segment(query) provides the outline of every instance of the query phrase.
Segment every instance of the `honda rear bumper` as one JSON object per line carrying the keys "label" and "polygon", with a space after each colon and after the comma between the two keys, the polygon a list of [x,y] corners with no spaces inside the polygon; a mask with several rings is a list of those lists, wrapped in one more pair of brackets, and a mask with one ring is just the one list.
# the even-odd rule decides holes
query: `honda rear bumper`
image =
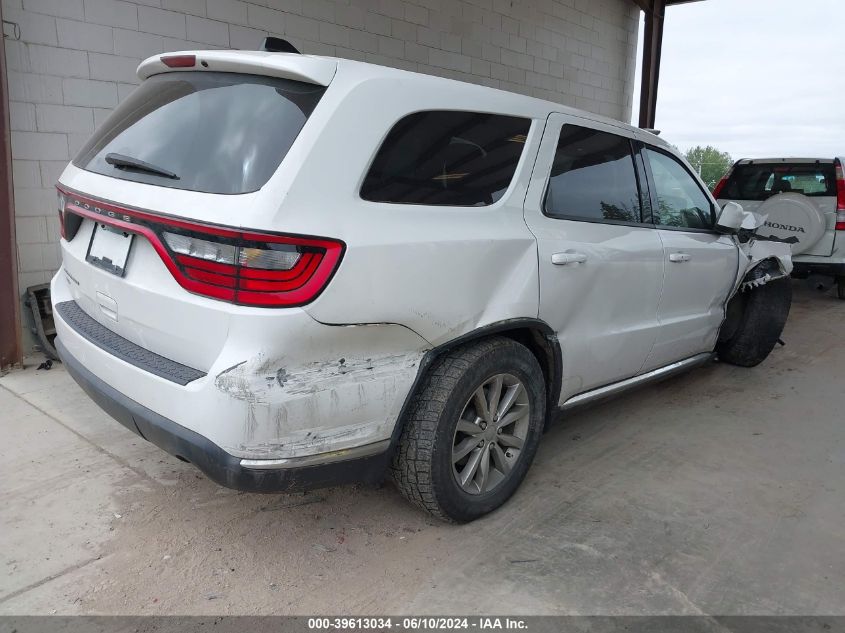
{"label": "honda rear bumper", "polygon": [[805,278],[811,275],[825,275],[835,277],[845,276],[845,263],[822,263],[797,261],[793,260],[794,266],[792,276],[798,278]]}

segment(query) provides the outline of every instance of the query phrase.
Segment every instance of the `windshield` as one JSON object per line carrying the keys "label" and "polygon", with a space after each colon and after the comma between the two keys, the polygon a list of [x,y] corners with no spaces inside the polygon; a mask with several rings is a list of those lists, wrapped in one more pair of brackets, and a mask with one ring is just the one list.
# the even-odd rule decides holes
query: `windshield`
{"label": "windshield", "polygon": [[790,163],[737,165],[719,196],[724,199],[747,200],[764,200],[776,194],[790,192],[813,196],[836,196],[834,165],[830,163]]}
{"label": "windshield", "polygon": [[277,169],[324,92],[324,87],[296,81],[245,74],[189,71],[155,75],[147,80],[116,108],[72,162],[76,167],[107,176],[161,186],[217,194],[240,194],[259,190]]}

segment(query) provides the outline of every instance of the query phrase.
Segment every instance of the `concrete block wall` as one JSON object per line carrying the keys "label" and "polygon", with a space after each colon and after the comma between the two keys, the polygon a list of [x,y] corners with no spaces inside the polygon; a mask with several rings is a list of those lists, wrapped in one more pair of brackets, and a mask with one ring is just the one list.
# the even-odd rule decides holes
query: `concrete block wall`
{"label": "concrete block wall", "polygon": [[639,11],[629,0],[2,0],[3,20],[17,24],[20,39],[15,39],[13,25],[4,25],[9,84],[20,288],[48,281],[59,265],[58,223],[53,186],[65,166],[97,126],[138,82],[134,72],[141,59],[166,51],[215,48],[256,49],[266,34],[283,36],[304,52],[355,59],[464,80],[549,99],[627,121],[630,117]]}

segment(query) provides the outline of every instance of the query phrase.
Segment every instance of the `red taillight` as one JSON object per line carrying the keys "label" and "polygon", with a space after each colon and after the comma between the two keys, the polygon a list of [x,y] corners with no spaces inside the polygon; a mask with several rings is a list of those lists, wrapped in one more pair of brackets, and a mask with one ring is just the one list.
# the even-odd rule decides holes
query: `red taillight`
{"label": "red taillight", "polygon": [[270,236],[254,235],[254,239],[228,240],[222,241],[192,234],[163,231],[162,236],[165,243],[174,254],[176,261],[189,278],[226,289],[215,288],[215,293],[242,299],[244,303],[275,305],[280,298],[284,304],[304,302],[301,293],[308,294],[307,286],[318,274],[325,255],[332,249],[333,243],[312,239],[308,244],[296,245],[287,241],[279,241]]}
{"label": "red taillight", "polygon": [[845,168],[840,160],[836,158],[835,165],[837,203],[836,210],[837,214],[835,230],[845,231]]}
{"label": "red taillight", "polygon": [[66,202],[66,198],[64,193],[58,190],[58,211],[60,222],[60,232],[61,238],[67,239],[64,215]]}
{"label": "red taillight", "polygon": [[735,168],[736,164],[733,164],[728,170],[719,181],[713,191],[713,198],[719,199],[723,191]]}
{"label": "red taillight", "polygon": [[68,202],[67,193],[57,186],[57,195],[58,193],[57,208],[59,218],[60,234],[63,239],[71,241],[75,238],[81,223],[81,217],[72,213],[67,213],[67,206]]}
{"label": "red taillight", "polygon": [[160,59],[165,65],[171,68],[188,68],[196,66],[196,55],[175,55],[173,56],[161,56]]}
{"label": "red taillight", "polygon": [[67,212],[85,217],[145,236],[159,255],[175,279],[183,288],[197,294],[242,305],[266,307],[292,307],[306,304],[315,299],[327,285],[338,266],[344,250],[343,243],[333,239],[251,232],[176,219],[124,208],[84,198],[65,191],[68,197]]}

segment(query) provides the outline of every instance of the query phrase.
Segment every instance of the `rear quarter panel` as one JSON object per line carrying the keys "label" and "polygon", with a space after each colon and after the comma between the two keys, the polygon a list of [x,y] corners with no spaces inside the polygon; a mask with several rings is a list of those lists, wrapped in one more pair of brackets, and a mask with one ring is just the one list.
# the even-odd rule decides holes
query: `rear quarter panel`
{"label": "rear quarter panel", "polygon": [[[452,94],[439,83],[436,90],[428,89],[425,77],[368,79],[360,83],[339,73],[326,96],[339,100],[337,106],[322,124],[322,130],[287,189],[277,192],[285,198],[273,223],[279,226],[295,225],[300,232],[340,238],[347,244],[347,251],[337,273],[324,293],[305,310],[318,321],[330,324],[386,322],[406,325],[435,346],[481,326],[510,318],[538,316],[538,276],[535,239],[523,220],[523,202],[545,119],[545,111],[515,113],[491,97],[488,89],[476,97],[472,86],[460,83]],[[489,207],[444,207],[364,202],[359,195],[361,182],[384,137],[398,120],[412,112],[431,109],[464,110],[518,114],[534,119],[511,187],[502,199]],[[504,103],[515,97],[502,93]]]}

